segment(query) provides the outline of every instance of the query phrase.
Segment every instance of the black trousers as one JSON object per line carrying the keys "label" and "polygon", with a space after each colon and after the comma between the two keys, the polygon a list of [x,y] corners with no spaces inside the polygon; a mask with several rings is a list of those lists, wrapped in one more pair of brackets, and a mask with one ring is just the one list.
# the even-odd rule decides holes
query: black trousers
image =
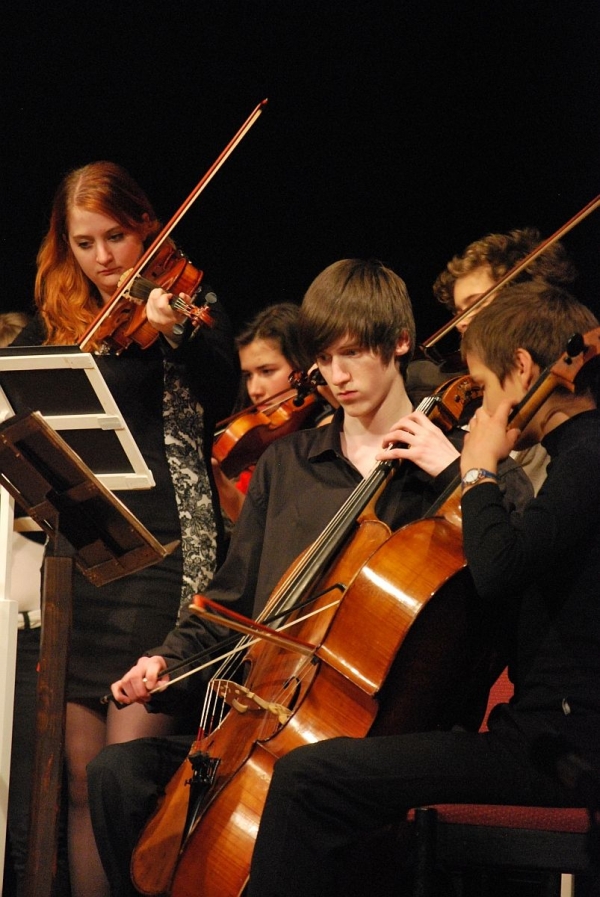
{"label": "black trousers", "polygon": [[[481,734],[462,731],[425,733],[357,739],[342,737],[297,748],[277,762],[260,825],[251,869],[248,897],[327,897],[337,893],[350,893],[353,875],[362,878],[360,893],[374,895],[384,893],[372,879],[367,886],[362,871],[369,838],[384,826],[404,820],[408,809],[422,804],[452,802],[564,806],[573,805],[575,795],[554,777],[540,770],[532,758],[529,746],[515,730],[509,729]],[[396,883],[395,893],[403,893]]]}
{"label": "black trousers", "polygon": [[144,826],[156,806],[158,798],[189,752],[194,737],[188,734],[163,737],[149,737],[107,747],[87,766],[89,800],[93,827],[100,857],[111,887],[112,897],[137,897],[138,893],[131,882],[130,873],[131,856]]}
{"label": "black trousers", "polygon": [[[516,731],[509,727],[492,733],[437,732],[358,739],[338,738],[298,748],[277,762],[260,826],[251,871],[249,897],[331,897],[335,894],[364,893],[365,865],[371,850],[378,857],[379,840],[372,838],[386,826],[397,826],[410,807],[437,802],[472,802],[566,806],[574,805],[576,796],[551,775],[541,770],[531,758],[530,746]],[[131,854],[160,794],[190,750],[190,735],[142,739],[105,748],[87,767],[91,815],[99,851],[114,897],[135,897],[137,893],[130,880]],[[375,896],[386,892],[379,879],[370,881],[369,894]],[[392,847],[395,859],[403,846],[394,838]]]}

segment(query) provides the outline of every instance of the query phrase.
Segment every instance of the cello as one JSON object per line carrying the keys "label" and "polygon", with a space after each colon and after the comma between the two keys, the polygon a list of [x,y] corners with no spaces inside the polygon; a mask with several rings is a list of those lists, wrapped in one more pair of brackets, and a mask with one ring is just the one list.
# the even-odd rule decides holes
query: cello
{"label": "cello", "polygon": [[[371,513],[358,526],[357,518],[369,502],[373,501],[391,471],[391,465],[383,464],[377,467],[371,477],[361,483],[346,505],[309,551],[281,582],[271,603],[281,611],[281,607],[290,606],[297,608],[298,597],[311,592],[318,583],[319,590],[332,587],[332,593],[320,602],[321,614],[311,619],[314,639],[326,632],[327,619],[336,603],[336,582],[350,581],[357,561],[356,555],[332,569],[330,577],[323,579],[323,571],[332,564],[344,543],[350,540],[362,558],[366,558],[390,536],[390,530]],[[141,843],[134,859],[134,879],[139,890],[148,893],[159,893],[171,890],[170,878],[177,858],[187,810],[188,789],[183,783],[192,777],[192,764],[186,762],[180,771],[180,788],[174,779],[159,814],[155,819],[154,834],[149,830],[146,846]],[[448,421],[450,425],[455,425],[465,404],[478,397],[467,378],[463,378],[442,403],[437,396],[428,400],[433,409],[429,417]],[[296,656],[283,651],[278,658],[277,678],[289,679],[300,700],[303,687],[309,684],[312,661],[303,656],[298,669]],[[260,732],[256,731],[257,721],[261,729],[273,722],[278,726],[278,719],[271,716],[263,722],[252,712],[244,714],[244,725],[248,727],[247,741],[238,733],[233,740],[242,754],[231,758],[232,769],[238,766]],[[220,671],[215,678],[215,688],[223,689],[226,698],[231,697],[237,708],[244,699],[235,693],[230,693],[225,681],[234,677]],[[219,773],[225,772],[224,752],[220,752],[217,744],[213,753],[220,756]],[[218,737],[228,732],[221,724],[214,734]],[[253,662],[252,654],[244,654],[242,662]],[[270,691],[277,689],[274,679]],[[205,771],[200,771],[200,778],[205,778]],[[207,716],[214,716],[210,708]],[[166,818],[164,826],[160,817]],[[252,686],[248,678],[246,684]]]}
{"label": "cello", "polygon": [[[469,675],[474,655],[465,649],[464,636],[472,636],[470,595],[453,492],[427,517],[381,540],[379,530],[369,545],[358,545],[361,535],[366,538],[373,519],[364,513],[358,530],[319,585],[318,603],[328,602],[316,624],[296,617],[292,632],[302,645],[289,644],[288,650],[268,646],[263,657],[249,656],[250,671],[242,689],[234,683],[218,683],[222,695],[233,707],[218,730],[200,740],[197,748],[217,764],[209,772],[210,781],[165,891],[178,897],[189,894],[222,895],[240,894],[247,876],[254,838],[275,760],[296,746],[341,734],[358,736],[407,731],[416,727],[449,723],[438,687],[449,689]],[[570,343],[566,354],[541,377],[512,417],[511,425],[522,428],[556,387],[572,384],[581,366],[600,351],[600,328]],[[289,595],[276,595],[269,612],[290,621],[298,607],[285,604]],[[136,885],[145,893],[160,893],[143,887],[135,876]],[[250,744],[246,740],[252,727],[256,741]],[[341,593],[339,600],[332,601],[332,593]],[[439,703],[429,704],[430,693]]]}

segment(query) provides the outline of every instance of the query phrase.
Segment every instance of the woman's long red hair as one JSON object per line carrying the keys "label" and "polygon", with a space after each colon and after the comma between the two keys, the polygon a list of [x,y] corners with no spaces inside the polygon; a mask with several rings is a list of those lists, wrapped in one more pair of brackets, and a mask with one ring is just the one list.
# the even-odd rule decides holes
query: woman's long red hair
{"label": "woman's long red hair", "polygon": [[126,171],[114,162],[98,161],[67,173],[56,192],[51,212],[50,225],[38,252],[35,286],[35,301],[46,327],[47,333],[46,343],[53,345],[74,345],[97,316],[101,305],[100,296],[95,286],[83,273],[71,250],[68,239],[68,217],[72,208],[76,207],[106,215],[128,230],[138,234],[146,246],[160,230],[160,224],[146,195]]}

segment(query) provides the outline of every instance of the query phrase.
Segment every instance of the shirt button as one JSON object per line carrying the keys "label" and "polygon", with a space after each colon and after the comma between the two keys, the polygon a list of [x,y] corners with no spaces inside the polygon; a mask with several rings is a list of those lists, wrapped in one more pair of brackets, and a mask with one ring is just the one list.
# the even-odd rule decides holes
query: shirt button
{"label": "shirt button", "polygon": [[568,716],[571,712],[571,709],[567,699],[563,697],[561,704],[564,715]]}

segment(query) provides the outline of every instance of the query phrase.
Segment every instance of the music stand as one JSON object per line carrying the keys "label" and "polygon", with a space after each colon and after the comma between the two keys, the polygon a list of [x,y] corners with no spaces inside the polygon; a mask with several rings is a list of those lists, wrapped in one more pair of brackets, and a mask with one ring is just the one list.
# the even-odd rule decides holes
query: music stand
{"label": "music stand", "polygon": [[[47,414],[46,422],[38,413],[30,435],[34,444],[44,438],[55,461],[57,444],[75,466],[81,463],[92,486],[67,478],[56,491],[61,507],[48,506],[31,515],[50,536],[50,549],[44,569],[44,602],[50,608],[48,596],[60,591],[69,595],[74,562],[97,585],[159,561],[176,546],[161,546],[108,490],[153,487],[153,478],[92,356],[74,347],[18,347],[0,350],[0,418],[7,418],[15,411],[23,413],[6,424],[19,423],[36,408]],[[0,600],[0,615],[9,623],[0,635],[5,647],[2,669],[4,682],[0,691],[0,714],[4,725],[0,740],[0,809],[6,819],[13,701],[17,619],[15,602]],[[51,653],[66,673],[71,603],[54,623],[50,609],[43,615],[43,653]],[[3,598],[10,599],[10,541],[12,537],[12,495],[20,500],[5,482],[7,492],[0,488],[0,579],[5,585]],[[34,884],[26,889],[33,897],[51,892],[43,877],[53,868],[48,849],[31,850],[27,868],[35,867]],[[54,729],[36,743],[59,740],[61,757],[64,722],[64,677],[55,672],[45,689],[62,709],[59,722],[55,713]],[[55,844],[55,826],[35,821],[32,807],[32,833]],[[90,542],[90,513],[102,530],[101,536]],[[51,425],[61,430],[64,437],[53,442]],[[56,756],[52,758],[53,775],[61,768]],[[74,545],[62,533],[64,524]],[[78,524],[68,523],[74,513]],[[52,652],[45,652],[45,645],[52,645]],[[38,855],[44,858],[41,864],[34,859]],[[3,857],[4,837],[0,849]]]}
{"label": "music stand", "polygon": [[50,425],[61,434],[66,442],[81,458],[104,485],[113,490],[148,488],[154,486],[154,480],[100,371],[92,354],[81,352],[78,346],[20,346],[0,349],[0,420],[28,411],[39,411]]}
{"label": "music stand", "polygon": [[42,599],[43,616],[38,689],[37,729],[30,826],[30,839],[25,891],[31,897],[51,895],[56,845],[56,834],[62,773],[65,703],[65,686],[71,616],[72,575],[74,564],[94,585],[99,586],[162,560],[177,546],[177,542],[162,546],[101,482],[37,411],[14,416],[0,425],[0,484],[47,534],[50,541],[44,564]]}

